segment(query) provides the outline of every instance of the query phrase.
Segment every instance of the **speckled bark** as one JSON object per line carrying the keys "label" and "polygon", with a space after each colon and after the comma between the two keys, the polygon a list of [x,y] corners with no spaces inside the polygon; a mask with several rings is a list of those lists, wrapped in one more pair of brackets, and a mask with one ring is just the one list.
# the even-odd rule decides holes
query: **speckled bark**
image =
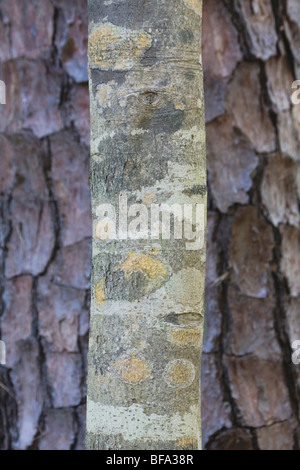
{"label": "speckled bark", "polygon": [[[299,164],[299,107],[291,104],[291,83],[300,77],[300,17],[298,0],[248,0],[234,1],[205,0],[203,7],[203,60],[208,138],[209,193],[206,311],[207,324],[202,359],[202,415],[203,449],[299,449],[300,368],[291,363],[291,342],[300,338],[299,317],[299,179],[295,178]],[[7,365],[0,367],[0,449],[83,449],[85,437],[85,388],[89,298],[89,239],[91,232],[88,175],[89,111],[86,58],[87,32],[87,0],[2,0],[0,7],[0,79],[6,81],[7,103],[0,106],[0,303],[1,337],[7,345]],[[255,149],[274,148],[274,131],[276,136],[276,152],[261,153]],[[31,253],[24,258],[21,244]],[[249,123],[245,128],[245,112]]]}
{"label": "speckled bark", "polygon": [[120,194],[128,196],[128,204],[144,203],[150,212],[151,204],[201,204],[206,207],[206,173],[204,112],[201,57],[201,0],[177,0],[141,2],[137,0],[111,1],[89,0],[89,46],[91,125],[91,181],[93,225],[93,260],[87,418],[87,448],[95,449],[199,449],[201,445],[200,422],[200,373],[203,315],[204,274],[205,270],[204,217],[202,239],[199,249],[187,249],[185,240],[150,240],[126,239],[126,234],[115,241],[103,241],[98,236],[99,206],[110,203],[118,210]]}

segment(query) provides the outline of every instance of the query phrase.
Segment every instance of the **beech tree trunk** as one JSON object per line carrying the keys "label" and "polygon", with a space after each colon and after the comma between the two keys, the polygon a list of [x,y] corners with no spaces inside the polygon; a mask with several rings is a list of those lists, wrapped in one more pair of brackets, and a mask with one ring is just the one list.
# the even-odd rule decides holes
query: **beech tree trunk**
{"label": "beech tree trunk", "polygon": [[[154,0],[147,2],[136,0],[113,1],[89,0],[89,60],[91,115],[91,178],[93,233],[91,304],[91,324],[89,356],[87,420],[87,448],[92,449],[201,449],[200,391],[200,377],[205,271],[205,243],[206,177],[205,133],[201,54],[201,0]],[[111,206],[121,213],[111,225],[106,218]],[[175,236],[168,237],[171,214]],[[161,209],[163,213],[161,225],[157,214]],[[103,232],[106,223],[107,241]]]}

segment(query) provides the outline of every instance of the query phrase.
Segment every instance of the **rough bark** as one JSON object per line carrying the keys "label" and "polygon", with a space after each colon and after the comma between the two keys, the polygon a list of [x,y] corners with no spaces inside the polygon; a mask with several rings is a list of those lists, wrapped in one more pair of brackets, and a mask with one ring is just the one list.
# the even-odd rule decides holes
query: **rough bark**
{"label": "rough bark", "polygon": [[0,105],[0,278],[1,340],[5,340],[7,351],[6,367],[0,365],[0,449],[84,449],[86,391],[85,386],[89,303],[91,222],[90,215],[89,172],[89,107],[87,61],[87,6],[85,0],[25,2],[2,0],[0,4],[0,76],[6,83],[7,105]]}
{"label": "rough bark", "polygon": [[[89,52],[91,119],[91,179],[93,230],[93,242],[87,420],[87,448],[95,449],[199,449],[201,445],[200,418],[200,379],[205,261],[205,242],[206,168],[204,106],[201,59],[201,0],[141,2],[137,0],[104,3],[99,0],[89,0]],[[121,204],[120,195],[128,197],[128,204],[142,202],[145,206],[145,217],[153,222],[153,205],[179,205],[179,211],[184,211],[184,230],[189,222],[195,224],[195,216],[185,212],[188,205],[202,208],[200,243],[188,244],[185,231],[182,239],[155,237],[146,220],[146,235],[138,240],[124,228],[116,241],[100,239],[102,204],[111,204],[118,211]],[[138,208],[127,214],[136,218]],[[180,215],[175,213],[174,226]]]}

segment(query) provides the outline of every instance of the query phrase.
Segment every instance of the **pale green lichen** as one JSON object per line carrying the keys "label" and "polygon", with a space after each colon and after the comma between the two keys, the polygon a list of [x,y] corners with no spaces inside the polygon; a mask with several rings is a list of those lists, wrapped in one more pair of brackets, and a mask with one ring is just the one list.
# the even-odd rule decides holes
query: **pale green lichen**
{"label": "pale green lichen", "polygon": [[6,363],[6,350],[5,343],[2,341],[0,341],[0,363],[1,365],[5,365]]}

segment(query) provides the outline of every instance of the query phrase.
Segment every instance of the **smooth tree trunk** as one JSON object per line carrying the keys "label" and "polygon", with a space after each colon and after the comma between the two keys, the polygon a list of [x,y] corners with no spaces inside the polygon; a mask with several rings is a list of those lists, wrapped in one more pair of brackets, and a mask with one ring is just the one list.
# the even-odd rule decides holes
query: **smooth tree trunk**
{"label": "smooth tree trunk", "polygon": [[89,62],[91,113],[91,180],[93,227],[93,261],[88,383],[87,449],[137,449],[164,450],[201,448],[200,371],[204,307],[206,182],[205,134],[201,53],[201,34],[202,0],[121,0],[115,1],[89,0]]}

